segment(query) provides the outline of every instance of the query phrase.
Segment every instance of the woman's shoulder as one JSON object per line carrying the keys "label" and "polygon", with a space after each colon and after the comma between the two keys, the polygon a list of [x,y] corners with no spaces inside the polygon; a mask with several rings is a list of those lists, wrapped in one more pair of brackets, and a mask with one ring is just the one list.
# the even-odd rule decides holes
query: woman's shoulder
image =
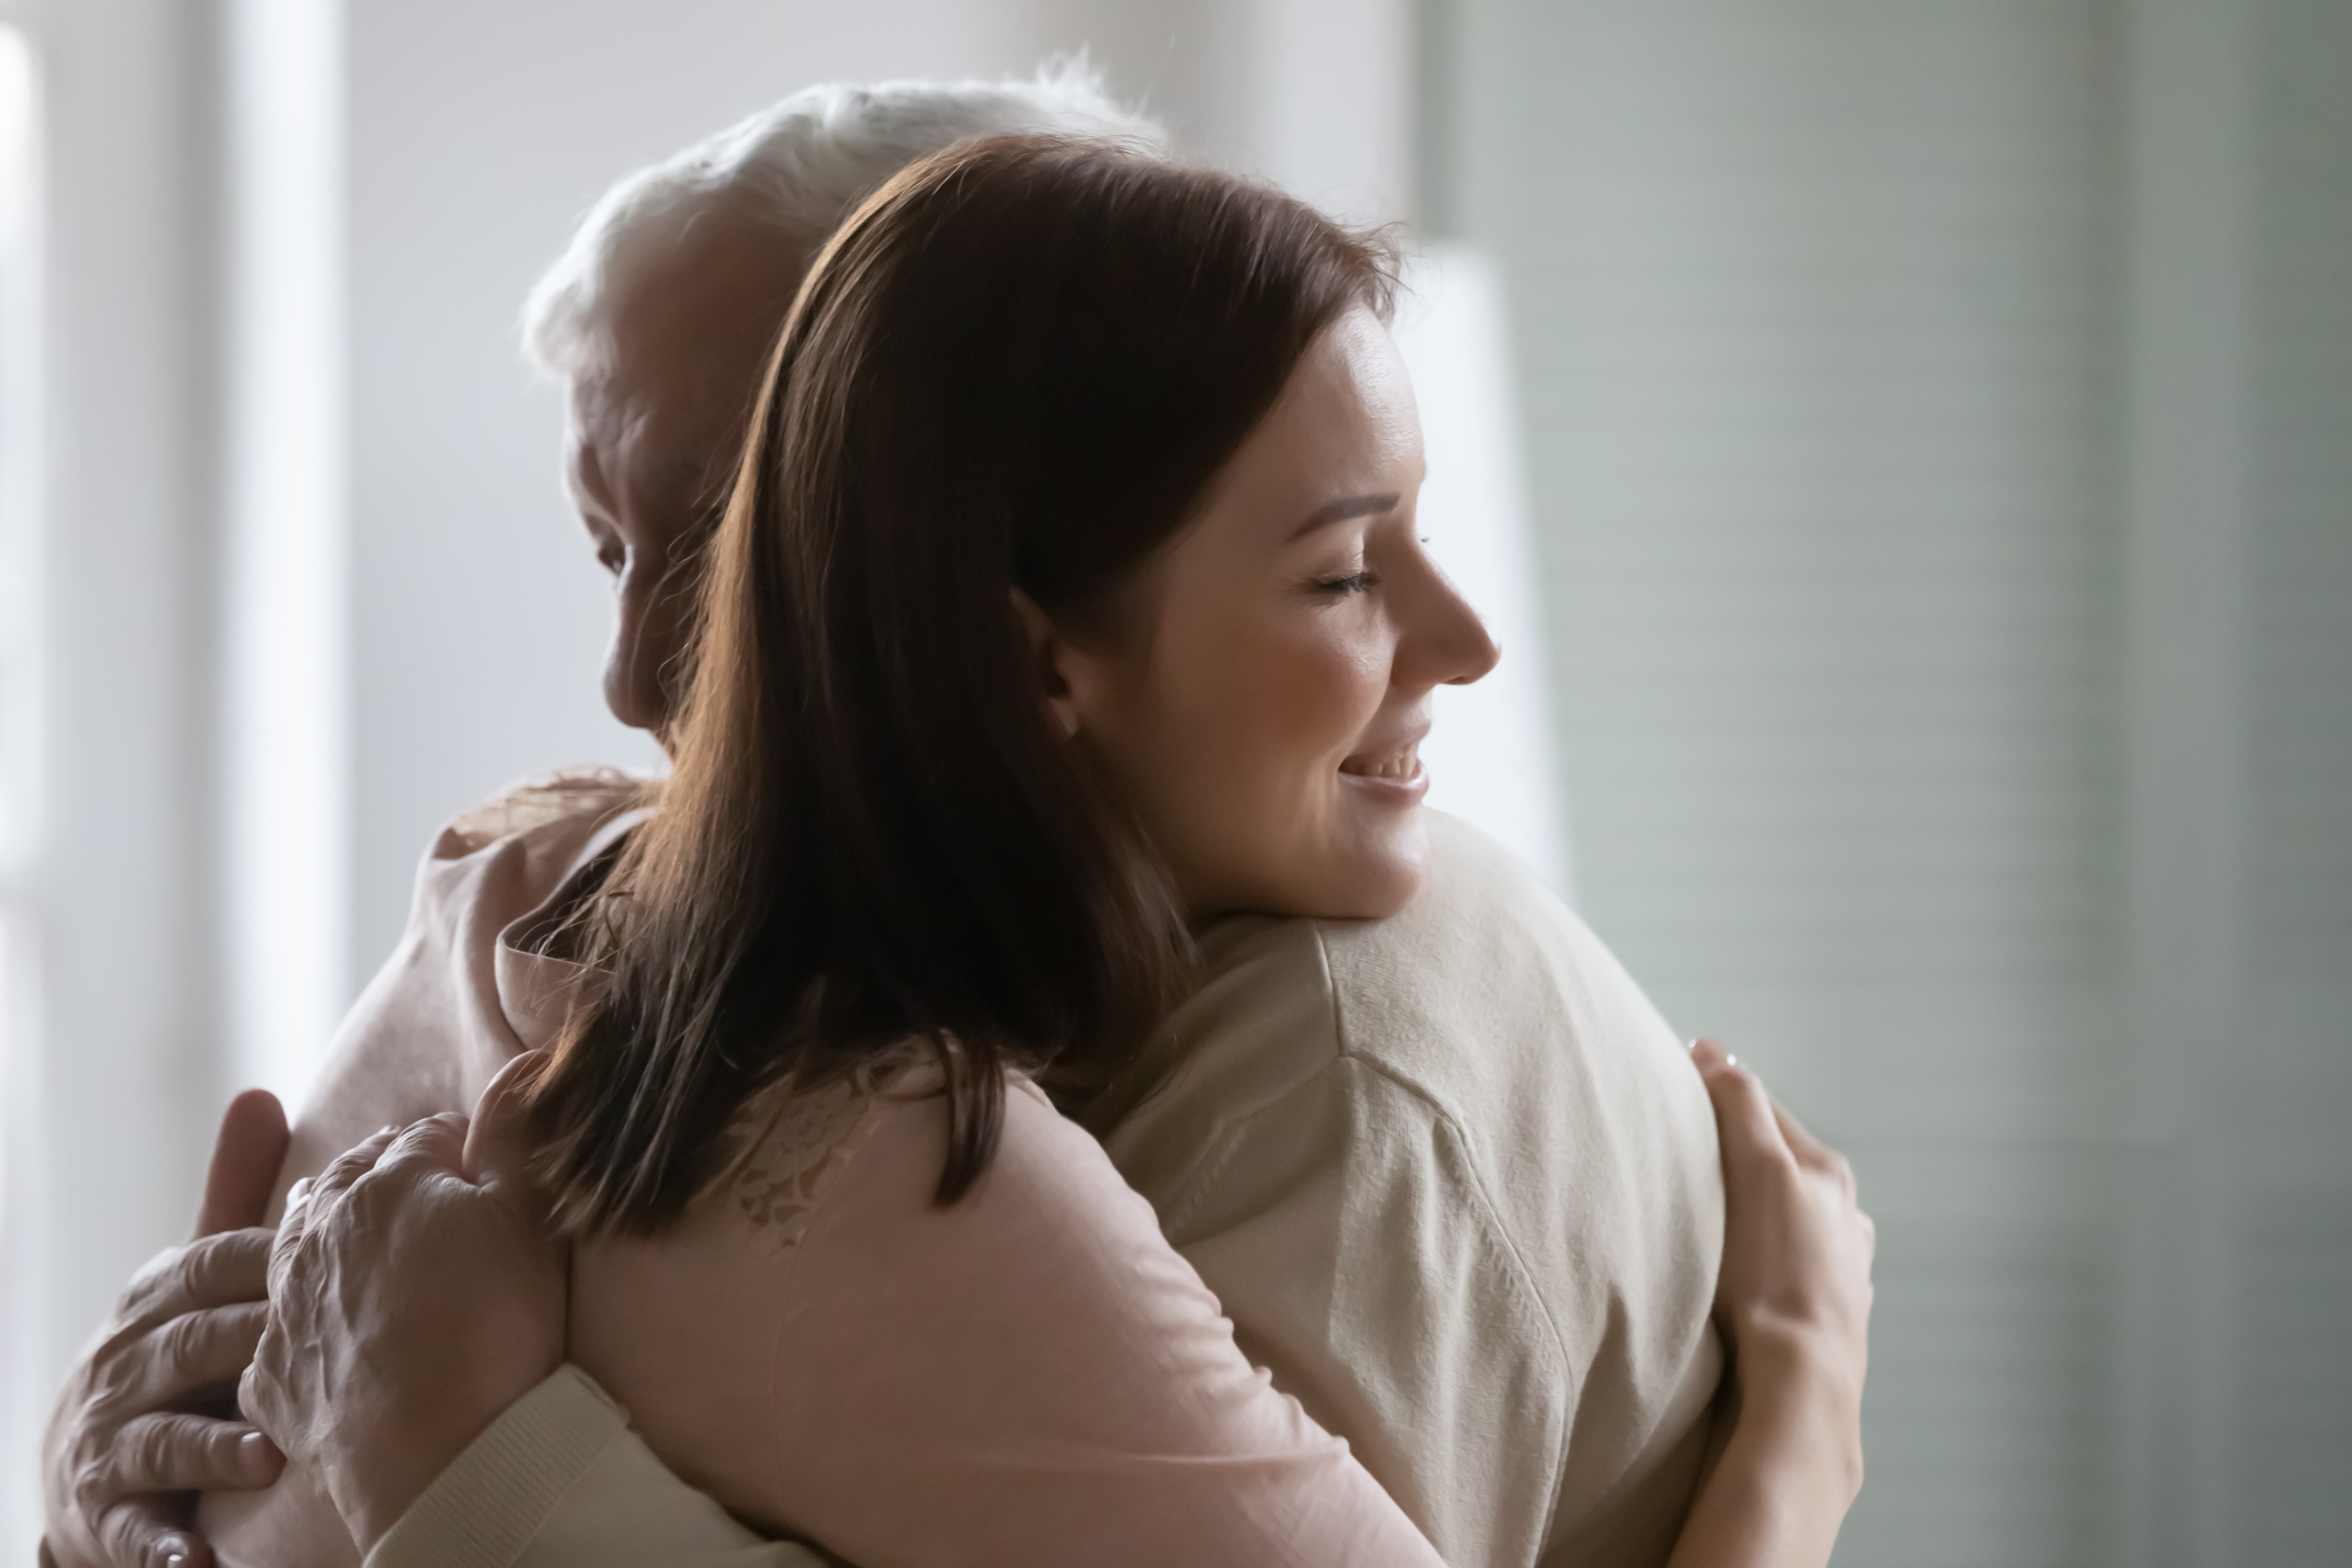
{"label": "woman's shoulder", "polygon": [[723,1166],[693,1205],[698,1219],[773,1258],[794,1252],[818,1228],[856,1227],[862,1251],[885,1232],[911,1226],[910,1245],[932,1246],[969,1234],[990,1236],[1007,1223],[1045,1224],[1057,1233],[1159,1235],[1150,1206],[1129,1188],[1095,1139],[1061,1114],[1030,1079],[1015,1071],[1003,1075],[1003,1114],[994,1156],[969,1195],[953,1205],[939,1205],[935,1193],[947,1153],[950,1114],[942,1071],[928,1049],[909,1046],[855,1072],[810,1087],[781,1082],[754,1098],[737,1118]]}
{"label": "woman's shoulder", "polygon": [[942,1316],[996,1325],[988,1334],[1034,1330],[1057,1293],[1132,1295],[1136,1280],[1097,1279],[1092,1292],[1070,1277],[1074,1263],[1097,1272],[1117,1255],[1162,1254],[1176,1280],[1206,1297],[1190,1268],[1161,1242],[1148,1205],[1128,1190],[1091,1137],[1061,1117],[1027,1079],[1008,1073],[998,1154],[971,1192],[950,1206],[934,1201],[949,1136],[941,1073],[925,1054],[908,1050],[862,1071],[812,1085],[778,1082],[749,1100],[730,1130],[720,1168],[677,1221],[652,1237],[593,1237],[575,1245],[570,1354],[619,1399],[663,1458],[734,1510],[772,1531],[803,1527],[796,1486],[782,1500],[772,1493],[777,1442],[800,1461],[830,1433],[843,1435],[834,1378],[879,1373],[887,1362],[908,1354],[932,1366],[938,1380],[912,1393],[952,1403],[990,1358],[960,1352],[939,1360],[912,1347],[961,1341],[940,1331]]}
{"label": "woman's shoulder", "polygon": [[[835,1183],[886,1122],[911,1116],[921,1119],[915,1103],[937,1094],[941,1079],[935,1066],[901,1053],[813,1087],[786,1082],[772,1085],[745,1106],[728,1134],[730,1151],[721,1169],[692,1206],[702,1215],[722,1217],[722,1231],[738,1232],[759,1251],[780,1258],[798,1248]],[[868,1162],[859,1179],[869,1179],[891,1159],[887,1151]]]}
{"label": "woman's shoulder", "polygon": [[[811,1398],[799,1413],[814,1420],[841,1401],[905,1403],[940,1439],[961,1438],[980,1452],[1013,1453],[1030,1442],[1061,1455],[1092,1447],[1107,1453],[1221,1451],[1230,1413],[1247,1412],[1244,1425],[1310,1450],[1329,1443],[1277,1398],[1259,1405],[1265,1380],[1238,1352],[1215,1298],[1160,1233],[1152,1207],[1123,1181],[1097,1142],[1023,1076],[1007,1075],[1001,1136],[989,1164],[965,1194],[944,1205],[936,1199],[951,1114],[934,1071],[911,1071],[870,1097],[802,1230],[791,1353]],[[1165,1395],[1184,1414],[1171,1425]]]}

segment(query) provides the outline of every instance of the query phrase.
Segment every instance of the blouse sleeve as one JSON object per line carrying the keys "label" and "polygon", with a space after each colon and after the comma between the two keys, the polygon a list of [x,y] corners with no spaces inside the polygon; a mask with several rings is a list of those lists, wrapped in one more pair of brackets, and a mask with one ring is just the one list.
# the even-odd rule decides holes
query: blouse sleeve
{"label": "blouse sleeve", "polygon": [[1239,1352],[1215,1298],[1162,1237],[1150,1206],[1126,1185],[1095,1141],[1020,1080],[1009,1086],[1003,1145],[973,1192],[945,1209],[931,1202],[944,1145],[945,1110],[938,1097],[885,1099],[831,1180],[797,1247],[771,1364],[776,1516],[863,1568],[944,1563],[1060,1565],[1337,1564],[1440,1568],[1434,1550],[1360,1465]]}

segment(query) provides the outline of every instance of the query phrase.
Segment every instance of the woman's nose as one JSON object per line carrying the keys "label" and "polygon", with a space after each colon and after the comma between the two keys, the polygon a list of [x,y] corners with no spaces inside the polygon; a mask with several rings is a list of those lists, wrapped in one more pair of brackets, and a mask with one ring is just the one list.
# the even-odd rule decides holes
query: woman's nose
{"label": "woman's nose", "polygon": [[1483,620],[1433,562],[1421,556],[1422,588],[1410,600],[1398,658],[1399,676],[1406,683],[1423,686],[1472,684],[1493,670],[1501,653]]}

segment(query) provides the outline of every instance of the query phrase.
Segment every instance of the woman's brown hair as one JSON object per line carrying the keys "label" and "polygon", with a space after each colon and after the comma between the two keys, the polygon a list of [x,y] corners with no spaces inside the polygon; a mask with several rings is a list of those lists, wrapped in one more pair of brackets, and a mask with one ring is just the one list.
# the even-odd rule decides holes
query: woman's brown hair
{"label": "woman's brown hair", "polygon": [[713,542],[672,779],[572,934],[604,982],[573,1020],[533,1096],[561,1216],[577,1228],[648,1230],[668,1222],[715,1173],[723,1131],[746,1099],[779,1078],[811,1086],[856,1072],[919,1040],[943,1067],[950,1130],[939,1200],[951,1203],[984,1171],[1000,1134],[1005,1068],[1033,1069],[1066,1105],[1103,1085],[1146,1040],[1175,997],[1189,946],[1168,875],[1129,814],[1052,720],[1012,595],[1022,590],[1060,625],[1114,636],[1131,614],[1122,592],[1192,517],[1208,483],[1273,404],[1313,338],[1353,305],[1389,308],[1390,253],[1276,192],[1097,142],[1008,136],[959,145],[908,168],[855,213],[815,261],[775,348],[728,512]]}

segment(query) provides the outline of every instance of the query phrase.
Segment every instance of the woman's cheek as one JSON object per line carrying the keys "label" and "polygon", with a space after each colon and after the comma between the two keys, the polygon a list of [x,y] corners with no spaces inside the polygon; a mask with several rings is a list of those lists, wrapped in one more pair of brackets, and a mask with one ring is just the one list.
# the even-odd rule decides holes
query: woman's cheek
{"label": "woman's cheek", "polygon": [[1267,742],[1272,754],[1279,756],[1292,795],[1291,832],[1322,843],[1351,836],[1343,819],[1344,795],[1339,775],[1340,763],[1361,747],[1386,690],[1385,665],[1367,657],[1357,639],[1333,635],[1327,627],[1325,634],[1303,641],[1291,649],[1281,706]]}
{"label": "woman's cheek", "polygon": [[1376,714],[1386,689],[1387,664],[1358,629],[1328,607],[1286,605],[1270,612],[1202,618],[1161,643],[1162,671],[1188,689],[1171,710],[1184,715],[1171,737],[1181,755],[1171,760],[1189,773],[1207,766],[1213,774],[1197,782],[1202,793],[1218,798],[1219,837],[1250,844],[1254,855],[1295,843],[1300,833],[1318,837],[1337,789],[1336,771]]}
{"label": "woman's cheek", "polygon": [[1278,712],[1275,717],[1294,748],[1314,751],[1333,764],[1355,749],[1355,742],[1376,710],[1385,685],[1385,667],[1361,642],[1328,621],[1307,633],[1289,637],[1278,659],[1269,662],[1280,676],[1265,682]]}

